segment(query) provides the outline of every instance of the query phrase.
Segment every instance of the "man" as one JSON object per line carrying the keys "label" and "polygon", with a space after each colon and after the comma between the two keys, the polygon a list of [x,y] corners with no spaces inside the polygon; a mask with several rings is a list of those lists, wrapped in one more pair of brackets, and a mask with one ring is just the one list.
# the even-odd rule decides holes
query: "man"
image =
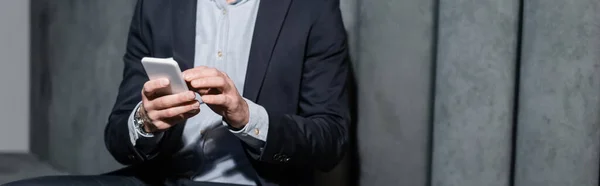
{"label": "man", "polygon": [[[211,184],[222,183],[242,185],[312,185],[314,169],[331,170],[341,159],[347,146],[349,117],[346,83],[349,68],[345,33],[339,10],[339,0],[139,0],[131,24],[128,40],[123,77],[116,102],[105,130],[105,141],[108,149],[117,161],[131,167],[103,176],[56,177],[36,179],[29,182],[98,184],[132,185],[155,184],[159,185],[178,184]],[[172,57],[178,62],[191,91],[171,95],[161,94],[170,85],[167,79],[149,80],[139,60],[146,56],[157,57]]]}

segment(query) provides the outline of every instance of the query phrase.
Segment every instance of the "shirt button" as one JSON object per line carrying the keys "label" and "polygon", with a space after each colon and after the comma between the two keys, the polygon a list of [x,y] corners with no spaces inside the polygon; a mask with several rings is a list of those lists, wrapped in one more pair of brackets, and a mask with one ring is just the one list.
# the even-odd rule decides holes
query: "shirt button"
{"label": "shirt button", "polygon": [[223,10],[222,13],[224,15],[228,14],[227,13],[227,10]]}
{"label": "shirt button", "polygon": [[222,57],[223,55],[222,51],[218,51],[217,54],[218,57]]}

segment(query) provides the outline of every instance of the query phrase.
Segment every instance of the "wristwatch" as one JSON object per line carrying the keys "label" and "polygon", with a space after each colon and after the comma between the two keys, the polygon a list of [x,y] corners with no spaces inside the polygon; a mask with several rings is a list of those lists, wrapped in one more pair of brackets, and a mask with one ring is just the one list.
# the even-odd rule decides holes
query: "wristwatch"
{"label": "wristwatch", "polygon": [[134,119],[134,124],[136,132],[140,135],[144,137],[151,137],[155,136],[151,133],[149,133],[144,130],[144,125],[145,127],[146,123],[150,122],[149,118],[147,118],[146,114],[141,114],[141,110],[139,109],[143,106],[141,103],[140,105],[135,112]]}

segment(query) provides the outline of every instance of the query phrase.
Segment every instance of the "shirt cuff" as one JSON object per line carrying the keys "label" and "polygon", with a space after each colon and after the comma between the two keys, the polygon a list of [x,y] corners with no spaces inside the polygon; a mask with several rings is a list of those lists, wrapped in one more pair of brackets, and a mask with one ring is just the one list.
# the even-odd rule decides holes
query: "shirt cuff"
{"label": "shirt cuff", "polygon": [[146,142],[143,144],[157,144],[160,140],[162,138],[163,132],[159,132],[152,135],[145,136],[140,134],[136,126],[135,121],[135,114],[138,110],[141,104],[141,102],[136,105],[129,117],[128,122],[130,141],[134,147],[135,146],[138,140],[138,139],[143,140]]}
{"label": "shirt cuff", "polygon": [[[265,108],[245,98],[244,99],[248,105],[249,111],[249,121],[242,129],[236,130],[232,130],[230,127],[230,131],[244,142],[254,148],[258,149],[262,149],[265,145],[268,133],[269,125],[268,114]],[[229,126],[224,120],[222,124]]]}

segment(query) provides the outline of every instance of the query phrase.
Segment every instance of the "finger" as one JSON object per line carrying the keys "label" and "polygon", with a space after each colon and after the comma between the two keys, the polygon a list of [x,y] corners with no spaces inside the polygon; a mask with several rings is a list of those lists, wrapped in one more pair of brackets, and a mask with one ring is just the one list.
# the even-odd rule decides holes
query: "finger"
{"label": "finger", "polygon": [[196,101],[194,101],[183,105],[169,108],[162,110],[155,110],[151,112],[148,112],[148,115],[151,119],[156,120],[161,120],[180,116],[181,115],[188,112],[199,109],[200,103]]}
{"label": "finger", "polygon": [[196,96],[194,92],[190,91],[186,91],[181,93],[163,96],[150,101],[149,101],[144,105],[146,110],[161,110],[181,105],[187,102],[194,101]]}
{"label": "finger", "polygon": [[229,98],[223,94],[219,94],[217,95],[204,95],[201,97],[202,101],[206,103],[206,104],[215,105],[223,105],[223,106],[228,104],[229,102]]}
{"label": "finger", "polygon": [[200,112],[200,109],[194,109],[194,110],[186,112],[187,113],[182,114],[184,119],[190,118],[196,115]]}
{"label": "finger", "polygon": [[234,82],[230,80],[232,79],[224,72],[220,71],[221,75],[222,76],[227,80],[232,82]]}
{"label": "finger", "polygon": [[207,68],[211,68],[210,67],[204,66],[199,66],[183,71],[182,74],[182,78],[183,76],[185,81],[186,78],[184,77],[190,76],[190,75],[198,72]]}
{"label": "finger", "polygon": [[182,114],[169,118],[164,118],[163,121],[167,122],[165,123],[177,124],[177,123],[189,118],[190,118],[196,115],[200,112],[200,109],[195,109],[193,110],[192,110]]}
{"label": "finger", "polygon": [[190,86],[195,89],[202,89],[215,88],[223,90],[226,90],[228,86],[228,82],[227,81],[224,77],[220,76],[212,76],[210,77],[204,77],[196,79],[190,82]]}
{"label": "finger", "polygon": [[195,79],[201,78],[203,77],[222,76],[222,73],[218,70],[214,68],[204,67],[198,67],[191,70],[187,71],[184,72],[183,76],[185,81],[189,82]]}
{"label": "finger", "polygon": [[201,95],[209,94],[211,89],[209,88],[203,88],[201,89],[197,89],[196,91]]}
{"label": "finger", "polygon": [[[150,131],[154,132],[160,130],[165,130],[169,128],[174,124],[176,123],[177,122],[171,122],[159,121],[156,121],[152,122],[152,125],[149,125]],[[174,123],[172,124],[170,123]]]}
{"label": "finger", "polygon": [[143,87],[143,91],[144,96],[150,99],[151,99],[154,97],[155,97],[157,91],[164,88],[168,87],[170,83],[168,79],[162,78],[161,79],[151,80],[146,82]]}
{"label": "finger", "polygon": [[181,114],[177,116],[160,120],[156,120],[151,122],[151,125],[148,125],[148,129],[149,128],[151,132],[153,132],[161,130],[165,130],[180,122],[184,120],[192,117],[196,115],[200,112],[200,109],[195,109],[182,114]]}

